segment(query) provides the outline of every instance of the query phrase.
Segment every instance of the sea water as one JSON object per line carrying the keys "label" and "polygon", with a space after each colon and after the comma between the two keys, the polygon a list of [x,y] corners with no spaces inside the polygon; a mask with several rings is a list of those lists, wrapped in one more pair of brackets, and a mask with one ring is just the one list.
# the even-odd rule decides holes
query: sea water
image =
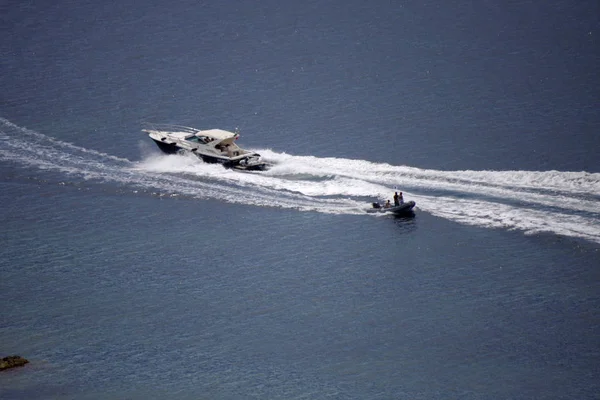
{"label": "sea water", "polygon": [[[454,5],[331,3],[191,4],[113,5],[61,2],[43,6],[12,3],[6,7],[7,34],[2,42],[0,130],[0,350],[1,356],[18,354],[30,360],[28,366],[0,374],[1,399],[185,398],[190,399],[406,399],[595,398],[599,391],[600,165],[598,161],[598,95],[593,79],[598,57],[592,4],[555,1],[542,7],[532,2],[508,5],[459,3]],[[193,156],[163,155],[139,129],[146,120],[242,131],[240,145],[257,151],[275,166],[266,172],[242,173],[203,163]],[[401,218],[365,213],[371,202],[390,198],[397,189],[418,205],[414,216]]]}

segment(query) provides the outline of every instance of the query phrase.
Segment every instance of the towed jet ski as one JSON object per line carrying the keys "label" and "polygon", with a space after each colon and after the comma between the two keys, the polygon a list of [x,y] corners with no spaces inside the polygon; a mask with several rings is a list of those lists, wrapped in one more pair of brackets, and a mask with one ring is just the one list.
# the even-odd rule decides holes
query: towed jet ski
{"label": "towed jet ski", "polygon": [[200,130],[193,128],[175,125],[153,124],[143,129],[162,151],[168,154],[190,152],[205,162],[222,164],[226,168],[247,171],[262,171],[268,169],[271,165],[263,161],[258,153],[240,148],[235,142],[240,134],[219,129]]}

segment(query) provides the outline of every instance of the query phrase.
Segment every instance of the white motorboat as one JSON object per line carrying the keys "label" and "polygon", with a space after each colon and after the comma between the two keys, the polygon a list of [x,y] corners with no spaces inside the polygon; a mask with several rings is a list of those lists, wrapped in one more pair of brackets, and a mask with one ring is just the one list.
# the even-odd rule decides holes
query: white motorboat
{"label": "white motorboat", "polygon": [[270,165],[262,160],[260,154],[240,148],[235,142],[239,138],[239,133],[218,129],[201,130],[194,128],[176,125],[156,124],[149,125],[143,129],[162,151],[168,154],[191,152],[207,163],[219,163],[228,168],[247,171],[266,170]]}

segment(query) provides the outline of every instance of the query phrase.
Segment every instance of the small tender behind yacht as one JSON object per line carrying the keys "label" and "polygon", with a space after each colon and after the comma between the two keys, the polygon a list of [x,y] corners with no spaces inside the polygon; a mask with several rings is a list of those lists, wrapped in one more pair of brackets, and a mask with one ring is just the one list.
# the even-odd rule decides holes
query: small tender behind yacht
{"label": "small tender behind yacht", "polygon": [[228,168],[246,171],[260,171],[268,169],[270,165],[262,160],[260,154],[240,148],[235,142],[239,138],[239,133],[218,129],[201,130],[194,128],[176,125],[158,124],[149,125],[141,130],[147,133],[163,152],[170,154],[191,152],[207,163],[219,163]]}
{"label": "small tender behind yacht", "polygon": [[407,202],[403,202],[396,206],[389,206],[383,205],[378,202],[372,203],[372,207],[366,211],[369,213],[390,213],[398,215],[405,215],[413,213],[413,209],[416,204],[414,201],[409,201]]}

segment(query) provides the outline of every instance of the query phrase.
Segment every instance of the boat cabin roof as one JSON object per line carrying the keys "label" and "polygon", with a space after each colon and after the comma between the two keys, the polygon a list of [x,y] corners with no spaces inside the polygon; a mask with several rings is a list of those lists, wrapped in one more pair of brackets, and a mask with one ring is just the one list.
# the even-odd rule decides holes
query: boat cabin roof
{"label": "boat cabin roof", "polygon": [[215,129],[201,130],[194,128],[176,125],[168,125],[158,124],[142,130],[151,134],[162,135],[167,135],[180,140],[185,140],[193,142],[202,142],[208,144],[216,145],[220,143],[232,143],[240,134],[220,129]]}
{"label": "boat cabin roof", "polygon": [[171,136],[184,140],[189,140],[195,137],[208,137],[218,142],[228,139],[235,139],[239,134],[227,131],[220,129],[209,129],[202,131],[195,128],[194,132],[186,131],[164,131]]}
{"label": "boat cabin roof", "polygon": [[167,132],[172,136],[176,137],[180,139],[189,139],[195,137],[209,137],[219,141],[232,138],[235,138],[237,134],[235,133],[219,129],[210,129],[208,130],[197,130],[193,133],[183,131],[179,132]]}
{"label": "boat cabin roof", "polygon": [[235,133],[220,129],[210,129],[208,130],[202,130],[197,132],[195,136],[205,136],[213,138],[218,140],[222,140],[232,138],[234,138],[237,134]]}

